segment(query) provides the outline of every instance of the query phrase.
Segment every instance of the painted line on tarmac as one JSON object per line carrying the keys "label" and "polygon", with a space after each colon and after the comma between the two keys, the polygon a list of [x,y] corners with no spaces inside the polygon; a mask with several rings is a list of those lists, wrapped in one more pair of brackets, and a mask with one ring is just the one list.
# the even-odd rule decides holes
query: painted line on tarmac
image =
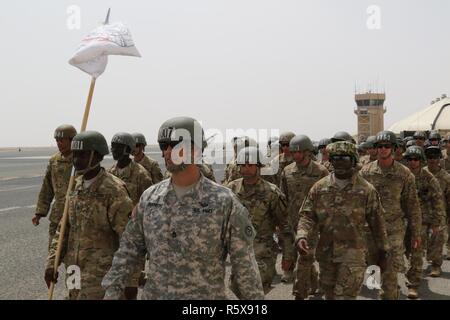
{"label": "painted line on tarmac", "polygon": [[14,191],[21,190],[30,189],[41,186],[39,185],[33,185],[29,186],[26,186],[13,188],[7,189],[0,189],[0,192]]}
{"label": "painted line on tarmac", "polygon": [[0,181],[7,181],[21,179],[28,179],[40,177],[42,177],[45,175],[39,174],[37,175],[21,176],[5,177],[0,177]]}
{"label": "painted line on tarmac", "polygon": [[30,205],[26,206],[17,207],[19,206],[17,206],[5,208],[0,209],[0,213],[7,212],[7,211],[11,211],[24,208],[34,208],[37,206],[35,205]]}

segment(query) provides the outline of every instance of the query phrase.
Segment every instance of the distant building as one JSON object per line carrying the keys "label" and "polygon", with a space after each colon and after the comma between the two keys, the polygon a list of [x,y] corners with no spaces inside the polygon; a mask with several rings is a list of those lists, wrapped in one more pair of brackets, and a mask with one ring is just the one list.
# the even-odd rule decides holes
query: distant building
{"label": "distant building", "polygon": [[355,94],[355,101],[358,107],[353,111],[357,115],[358,127],[358,142],[364,141],[368,136],[375,135],[379,132],[384,130],[384,113],[386,112],[386,108],[384,106],[385,97],[385,93],[374,93],[370,92],[359,94]]}

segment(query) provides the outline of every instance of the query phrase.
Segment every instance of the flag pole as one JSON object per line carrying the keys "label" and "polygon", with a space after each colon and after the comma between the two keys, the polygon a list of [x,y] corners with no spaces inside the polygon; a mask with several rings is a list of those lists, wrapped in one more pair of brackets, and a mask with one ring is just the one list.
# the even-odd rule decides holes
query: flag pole
{"label": "flag pole", "polygon": [[[68,188],[66,194],[64,209],[63,215],[61,221],[60,230],[57,247],[53,269],[53,274],[56,274],[60,263],[60,259],[62,250],[62,243],[65,235],[68,217],[69,197],[71,192],[73,188],[75,177],[75,169],[76,168],[72,167],[72,171],[70,179]],[[80,132],[84,132],[86,129],[91,106],[94,89],[95,88],[96,78],[92,77],[88,96],[84,112],[81,128]],[[51,281],[48,293],[48,299],[52,301],[55,286],[55,282]]]}

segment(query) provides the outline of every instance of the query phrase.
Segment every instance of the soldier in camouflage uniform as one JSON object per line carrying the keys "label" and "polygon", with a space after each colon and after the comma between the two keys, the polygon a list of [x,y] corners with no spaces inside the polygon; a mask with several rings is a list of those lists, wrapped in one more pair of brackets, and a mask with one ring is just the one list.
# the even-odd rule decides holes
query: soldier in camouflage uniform
{"label": "soldier in camouflage uniform", "polygon": [[133,154],[135,162],[143,166],[147,170],[151,177],[153,183],[155,184],[163,180],[163,176],[161,170],[157,161],[149,157],[144,153],[147,143],[144,135],[140,133],[133,133],[132,135],[136,142],[135,147]]}
{"label": "soldier in camouflage uniform", "polygon": [[422,277],[423,253],[434,253],[434,256],[428,256],[429,260],[432,260],[432,264],[433,269],[439,269],[442,264],[442,243],[439,248],[434,248],[437,244],[427,237],[430,231],[433,234],[431,238],[435,239],[438,234],[440,229],[445,226],[446,211],[443,195],[438,180],[428,170],[422,169],[422,164],[425,160],[423,149],[418,146],[413,146],[408,148],[404,156],[408,163],[408,167],[414,175],[422,216],[421,243],[421,247],[413,250],[410,246],[409,231],[405,239],[406,254],[410,259],[410,268],[407,273],[408,282],[408,297],[412,299],[419,298],[418,289]]}
{"label": "soldier in camouflage uniform", "polygon": [[[293,156],[294,162],[285,167],[281,175],[281,190],[286,196],[288,203],[288,214],[291,226],[297,226],[299,219],[299,210],[311,187],[318,181],[329,174],[328,170],[324,166],[310,159],[313,146],[311,140],[306,135],[298,135],[291,139],[289,150]],[[317,238],[317,233],[312,232],[311,236],[308,240],[311,246],[311,250],[306,254],[301,252],[298,261],[296,252],[295,257],[297,261],[296,270],[294,280],[293,293],[296,299],[306,299],[310,290],[313,294],[318,286],[318,274],[314,265],[314,251]],[[285,278],[292,278],[292,269],[285,273]]]}
{"label": "soldier in camouflage uniform", "polygon": [[321,158],[320,163],[322,165],[330,172],[332,171],[332,166],[329,160],[329,155],[326,148],[331,142],[331,139],[327,138],[323,138],[325,139],[320,140],[318,145],[319,153],[321,154]]}
{"label": "soldier in camouflage uniform", "polygon": [[438,131],[431,131],[428,138],[428,141],[430,145],[439,147],[442,139],[442,137]]}
{"label": "soldier in camouflage uniform", "polygon": [[63,214],[67,190],[72,170],[72,153],[70,145],[73,138],[77,133],[74,127],[70,125],[61,125],[55,129],[54,135],[59,151],[50,158],[38,198],[35,215],[32,220],[35,226],[39,225],[39,221],[42,217],[46,217],[49,211],[51,203],[54,200],[49,218],[50,222],[49,229],[49,242],[48,247],[50,248],[51,242],[56,231],[59,222]]}
{"label": "soldier in camouflage uniform", "polygon": [[[159,128],[158,139],[167,168],[172,174],[171,179],[167,179],[147,189],[142,196],[136,210],[136,219],[130,222],[122,236],[119,249],[115,254],[111,268],[103,280],[102,285],[106,289],[105,299],[118,299],[129,278],[140,259],[147,251],[149,258],[149,269],[148,278],[142,293],[142,299],[225,299],[225,260],[230,255],[231,271],[235,276],[242,299],[264,299],[264,294],[253,248],[255,231],[248,216],[248,212],[229,189],[219,185],[204,177],[196,164],[202,162],[202,152],[206,143],[203,131],[197,120],[187,117],[170,118]],[[185,137],[187,131],[191,137]],[[180,159],[174,158],[178,154]]]}
{"label": "soldier in camouflage uniform", "polygon": [[448,139],[444,149],[443,152],[443,158],[441,161],[441,167],[450,173],[450,157],[449,159],[450,151],[450,133],[447,138]]}
{"label": "soldier in camouflage uniform", "polygon": [[416,131],[413,136],[415,142],[417,146],[419,146],[423,148],[426,140],[427,138],[426,133],[423,131]]}
{"label": "soldier in camouflage uniform", "polygon": [[[266,295],[271,289],[272,280],[276,274],[276,266],[277,253],[274,249],[275,243],[273,236],[275,232],[276,226],[280,230],[279,235],[283,240],[282,256],[282,269],[288,271],[294,262],[293,231],[292,227],[289,223],[286,208],[286,198],[279,188],[261,178],[260,172],[262,165],[261,160],[261,155],[256,147],[247,147],[239,152],[237,159],[240,169],[240,173],[244,177],[231,182],[227,185],[236,195],[240,201],[249,212],[250,219],[256,231],[256,237],[254,241],[254,250],[260,273],[264,291]],[[236,283],[232,282],[232,288],[238,288]],[[239,298],[240,294],[234,289],[234,291]]]}
{"label": "soldier in camouflage uniform", "polygon": [[[136,206],[143,192],[153,184],[151,177],[145,168],[138,163],[131,160],[130,156],[133,152],[136,144],[135,139],[130,133],[121,132],[114,135],[111,141],[111,151],[113,159],[117,161],[108,171],[110,173],[119,178],[125,183],[131,199],[134,205]],[[135,300],[137,297],[139,283],[142,283],[144,278],[145,260],[143,259],[140,266],[133,275],[128,287],[125,288],[124,294],[126,300]]]}
{"label": "soldier in camouflage uniform", "polygon": [[224,177],[222,183],[224,186],[231,182],[242,177],[240,173],[238,165],[236,159],[237,155],[241,149],[247,147],[252,146],[256,148],[257,144],[255,140],[246,136],[241,137],[237,137],[233,138],[233,143],[234,157],[227,165],[224,171]]}
{"label": "soldier in camouflage uniform", "polygon": [[[108,146],[103,135],[95,131],[85,131],[75,136],[72,142],[73,158],[73,164],[76,170],[81,176],[77,178],[75,188],[70,197],[69,202],[68,221],[62,247],[61,259],[67,267],[74,265],[79,267],[81,277],[80,288],[69,288],[69,299],[75,300],[82,299],[100,299],[105,295],[100,282],[111,265],[114,252],[118,249],[120,237],[129,219],[133,206],[132,202],[128,195],[125,183],[102,168],[99,164],[108,152]],[[48,258],[45,274],[47,285],[52,281],[56,281],[57,275],[53,274],[54,261],[61,227],[61,222],[53,239]]]}
{"label": "soldier in camouflage uniform", "polygon": [[436,146],[430,146],[425,150],[428,166],[425,168],[434,175],[438,180],[443,194],[446,207],[446,214],[445,225],[440,228],[439,233],[432,237],[430,248],[432,247],[436,250],[428,250],[428,256],[431,257],[435,256],[436,258],[433,263],[437,266],[431,270],[430,276],[437,277],[441,275],[442,255],[442,249],[448,237],[448,223],[450,216],[450,174],[440,167],[440,159],[442,158],[442,154],[440,148]]}
{"label": "soldier in camouflage uniform", "polygon": [[377,148],[375,148],[374,144],[376,136],[369,136],[366,141],[367,150],[368,154],[367,155],[360,158],[360,163],[362,166],[366,165],[366,164],[377,160],[377,156],[378,152]]}
{"label": "soldier in camouflage uniform", "polygon": [[[201,173],[207,178],[215,182],[216,182],[213,169],[211,165],[203,162],[204,163],[199,164],[198,167]],[[172,176],[171,172],[167,170],[164,175],[164,179],[168,179],[169,178]]]}
{"label": "soldier in camouflage uniform", "polygon": [[346,141],[342,141],[331,144],[327,147],[335,171],[331,174],[314,184],[301,208],[296,240],[299,251],[307,252],[312,248],[308,240],[319,229],[319,238],[316,250],[316,256],[319,263],[322,285],[326,299],[356,299],[362,285],[367,264],[366,257],[368,247],[366,233],[369,229],[371,238],[376,243],[371,246],[378,248],[378,263],[383,270],[389,257],[389,248],[381,203],[377,192],[373,186],[360,176],[355,168],[357,161],[357,151],[355,145]]}
{"label": "soldier in camouflage uniform", "polygon": [[286,166],[292,163],[293,159],[291,154],[289,150],[289,143],[295,135],[293,132],[285,132],[280,134],[279,141],[279,154],[274,158],[270,162],[268,166],[273,169],[273,175],[265,175],[263,178],[267,181],[272,183],[280,187],[280,182],[281,174]]}
{"label": "soldier in camouflage uniform", "polygon": [[394,160],[406,166],[407,166],[407,162],[405,158],[404,159],[403,154],[406,150],[406,145],[404,141],[400,138],[398,138],[397,141],[397,147],[394,154]]}
{"label": "soldier in camouflage uniform", "polygon": [[[382,204],[385,211],[384,216],[386,223],[388,238],[392,254],[392,263],[382,275],[382,299],[399,299],[399,294],[397,272],[405,272],[404,257],[405,250],[404,243],[406,228],[404,219],[406,219],[411,232],[412,249],[416,249],[420,246],[421,234],[421,215],[420,208],[414,176],[409,169],[394,160],[393,155],[397,143],[397,139],[394,133],[389,131],[381,131],[376,136],[376,141],[375,145],[378,149],[378,160],[365,165],[360,172],[361,176],[374,186],[380,195]],[[374,260],[374,250],[370,250],[368,258],[371,265]]]}

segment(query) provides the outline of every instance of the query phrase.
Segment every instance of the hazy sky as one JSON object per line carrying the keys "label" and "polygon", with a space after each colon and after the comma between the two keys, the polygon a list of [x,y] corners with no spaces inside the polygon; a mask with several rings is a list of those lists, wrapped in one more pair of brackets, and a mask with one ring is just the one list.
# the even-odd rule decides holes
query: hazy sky
{"label": "hazy sky", "polygon": [[[111,22],[121,21],[129,27],[142,58],[112,56],[106,70],[97,82],[88,128],[101,131],[109,141],[117,131],[142,131],[151,143],[155,142],[159,125],[171,116],[189,115],[201,120],[206,128],[230,129],[244,128],[292,130],[318,140],[343,129],[356,134],[355,102],[353,98],[355,81],[363,88],[378,80],[378,86],[386,89],[388,110],[385,116],[386,127],[429,104],[431,100],[444,93],[449,93],[450,49],[448,15],[450,4],[448,0],[413,1],[409,0],[307,0],[166,0],[126,1],[30,1],[15,0],[1,3],[0,27],[3,31],[1,47],[0,72],[1,101],[0,147],[17,146],[46,146],[54,144],[52,135],[55,127],[62,123],[72,123],[79,129],[90,80],[88,75],[68,64],[68,60],[84,36],[103,21],[108,7],[112,7]],[[381,10],[381,30],[370,30],[367,26],[369,5],[378,5]],[[81,29],[72,31],[67,26],[69,5],[77,5],[81,10]]]}

